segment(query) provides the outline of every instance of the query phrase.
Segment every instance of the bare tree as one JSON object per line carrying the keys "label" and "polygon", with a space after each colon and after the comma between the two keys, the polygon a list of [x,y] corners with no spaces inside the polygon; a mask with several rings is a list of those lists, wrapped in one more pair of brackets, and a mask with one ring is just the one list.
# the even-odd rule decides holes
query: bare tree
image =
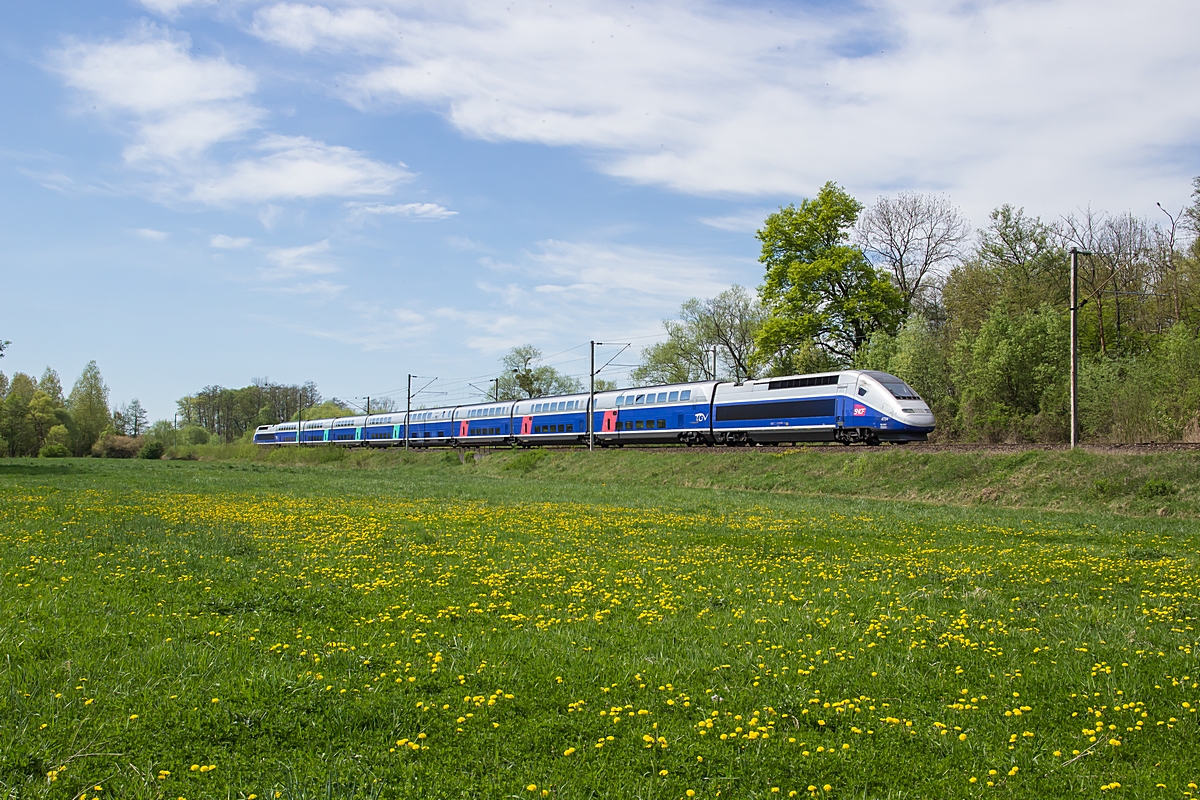
{"label": "bare tree", "polygon": [[[721,372],[736,380],[756,377],[754,338],[767,314],[756,297],[739,285],[735,285],[711,299],[692,298],[683,303],[677,319],[663,321],[669,339],[644,349],[642,354],[643,362],[630,376],[636,384],[665,383],[716,379]],[[714,373],[713,353],[716,352],[718,372]]]}
{"label": "bare tree", "polygon": [[928,295],[933,288],[933,278],[960,258],[962,245],[969,235],[969,227],[958,208],[943,196],[903,192],[894,198],[882,197],[860,217],[856,232],[857,243],[872,261],[889,269],[897,287],[904,297],[904,311],[907,315],[913,308],[931,304]]}

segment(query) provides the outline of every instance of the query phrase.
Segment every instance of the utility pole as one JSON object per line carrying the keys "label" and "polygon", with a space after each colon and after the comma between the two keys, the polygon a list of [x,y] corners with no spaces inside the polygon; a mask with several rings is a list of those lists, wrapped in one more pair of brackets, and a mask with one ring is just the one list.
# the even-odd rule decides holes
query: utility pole
{"label": "utility pole", "polygon": [[587,417],[588,447],[590,452],[594,450],[594,409],[595,387],[595,348],[597,344],[594,340],[590,342],[591,348],[590,377],[589,400],[587,408]]}
{"label": "utility pole", "polygon": [[411,421],[411,384],[413,375],[408,373],[407,380],[406,405],[405,434],[405,449],[409,450],[409,444]]}
{"label": "utility pole", "polygon": [[370,398],[368,395],[366,398],[365,412],[368,417],[370,416]]}
{"label": "utility pole", "polygon": [[1070,427],[1070,445],[1073,450],[1078,446],[1079,431],[1078,420],[1078,333],[1077,320],[1079,307],[1078,296],[1078,256],[1083,255],[1092,255],[1073,246],[1069,251],[1070,255]]}
{"label": "utility pole", "polygon": [[718,351],[715,346],[712,350],[712,356],[713,360],[712,365],[712,378],[714,381],[717,380],[717,361]]}
{"label": "utility pole", "polygon": [[499,402],[499,384],[500,378],[496,376],[493,380],[495,385],[494,396],[494,402]]}

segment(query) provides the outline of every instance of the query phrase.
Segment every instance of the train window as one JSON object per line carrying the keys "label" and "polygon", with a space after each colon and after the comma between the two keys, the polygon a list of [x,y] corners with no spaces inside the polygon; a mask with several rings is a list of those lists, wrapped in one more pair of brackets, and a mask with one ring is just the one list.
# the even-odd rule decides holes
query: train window
{"label": "train window", "polygon": [[618,396],[616,399],[616,406],[619,407],[623,406],[624,402],[624,396]]}
{"label": "train window", "polygon": [[859,387],[858,390],[858,395],[861,396],[865,396],[867,393],[867,389],[864,387]]}
{"label": "train window", "polygon": [[644,421],[640,420],[638,420],[637,422],[636,420],[635,428],[638,430],[644,429]]}
{"label": "train window", "polygon": [[632,430],[633,428],[633,422],[631,421],[625,421],[624,426],[625,426],[625,430]]}
{"label": "train window", "polygon": [[667,393],[663,392],[658,394],[657,399],[657,403],[663,403],[667,401]]}
{"label": "train window", "polygon": [[681,390],[679,398],[682,401],[688,401],[691,397],[691,390]]}
{"label": "train window", "polygon": [[664,419],[661,419],[657,420],[657,428],[661,429],[665,429],[666,427],[666,422]]}
{"label": "train window", "polygon": [[566,432],[573,432],[573,424],[569,423],[566,426]]}
{"label": "train window", "polygon": [[637,395],[635,400],[635,404],[643,404],[645,400],[645,395]]}
{"label": "train window", "polygon": [[679,398],[679,391],[673,391],[669,393],[668,402],[677,402]]}
{"label": "train window", "polygon": [[560,423],[557,427],[557,432],[565,432],[565,425]]}

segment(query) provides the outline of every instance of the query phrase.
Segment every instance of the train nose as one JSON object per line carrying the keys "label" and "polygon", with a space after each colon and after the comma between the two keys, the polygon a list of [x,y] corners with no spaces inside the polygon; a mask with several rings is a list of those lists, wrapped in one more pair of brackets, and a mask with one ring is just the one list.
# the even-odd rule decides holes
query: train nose
{"label": "train nose", "polygon": [[922,404],[902,408],[899,421],[909,425],[924,427],[932,427],[934,424],[934,417],[928,406]]}

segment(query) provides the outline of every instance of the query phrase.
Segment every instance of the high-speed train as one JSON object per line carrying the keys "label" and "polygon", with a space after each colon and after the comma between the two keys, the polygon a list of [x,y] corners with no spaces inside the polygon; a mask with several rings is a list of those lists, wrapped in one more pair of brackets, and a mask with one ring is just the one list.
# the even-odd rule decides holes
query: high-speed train
{"label": "high-speed train", "polygon": [[350,446],[456,447],[518,445],[522,446],[586,444],[589,436],[588,417],[591,413],[595,444],[605,447],[629,444],[744,445],[808,442],[867,443],[925,441],[936,425],[930,408],[902,379],[878,371],[844,371],[746,381],[742,383],[706,381],[598,392],[590,411],[588,393],[315,420],[259,426],[253,440],[260,445],[303,445],[329,443]]}

